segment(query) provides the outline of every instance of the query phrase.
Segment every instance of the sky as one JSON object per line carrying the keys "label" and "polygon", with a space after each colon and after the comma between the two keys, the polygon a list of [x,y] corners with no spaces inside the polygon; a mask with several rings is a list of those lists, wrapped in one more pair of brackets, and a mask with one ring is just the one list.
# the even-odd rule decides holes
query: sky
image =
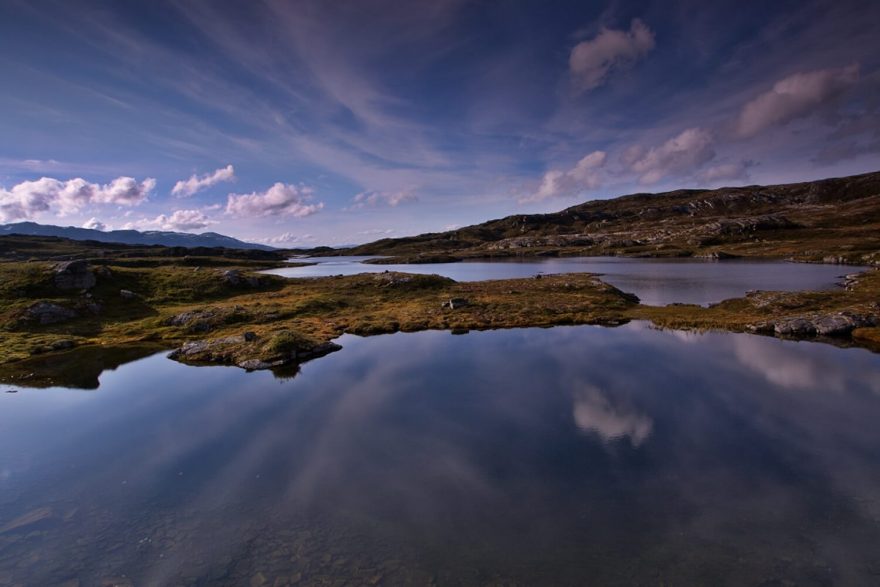
{"label": "sky", "polygon": [[625,2],[482,0],[276,0],[178,1],[0,0],[0,223],[27,221],[95,228],[214,232],[279,246],[340,245],[449,229],[513,214],[555,211],[587,200],[672,189],[794,182],[880,170],[880,3],[875,0],[797,1],[662,0]]}

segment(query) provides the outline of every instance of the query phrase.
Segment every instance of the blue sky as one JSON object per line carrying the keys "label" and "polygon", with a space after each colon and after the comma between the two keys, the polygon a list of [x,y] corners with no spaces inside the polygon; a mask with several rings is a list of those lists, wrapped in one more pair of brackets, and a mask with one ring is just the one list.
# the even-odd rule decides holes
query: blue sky
{"label": "blue sky", "polygon": [[151,2],[4,0],[0,5],[0,223],[27,220],[65,225],[216,232],[283,245],[342,244],[444,229],[511,214],[552,211],[587,200],[645,191],[794,181],[880,170],[880,3],[875,1],[765,2],[672,0],[635,2],[545,2],[438,0],[283,1],[279,0]]}

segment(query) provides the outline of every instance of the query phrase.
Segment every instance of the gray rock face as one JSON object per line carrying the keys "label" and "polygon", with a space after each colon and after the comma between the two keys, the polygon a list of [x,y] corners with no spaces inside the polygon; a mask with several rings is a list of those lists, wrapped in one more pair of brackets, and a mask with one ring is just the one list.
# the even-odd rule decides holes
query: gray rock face
{"label": "gray rock face", "polygon": [[77,317],[77,313],[73,310],[59,305],[47,302],[37,302],[26,309],[22,318],[27,321],[34,321],[44,325],[59,323],[67,321]]}
{"label": "gray rock face", "polygon": [[814,336],[817,332],[816,326],[810,320],[803,318],[793,318],[793,319],[781,321],[776,323],[774,329],[775,333],[782,336],[792,336],[796,337],[803,336]]}
{"label": "gray rock face", "polygon": [[261,282],[259,278],[255,276],[244,276],[239,270],[228,270],[223,272],[222,279],[226,284],[237,287],[241,287],[242,286],[255,288],[260,286]]}
{"label": "gray rock face", "polygon": [[468,305],[468,300],[464,298],[452,298],[442,303],[442,308],[447,309],[457,309]]}
{"label": "gray rock face", "polygon": [[858,326],[858,321],[853,317],[841,314],[838,315],[824,316],[815,321],[816,332],[820,335],[825,336],[841,336],[849,334],[852,330]]}
{"label": "gray rock face", "polygon": [[88,262],[83,260],[77,260],[60,263],[54,267],[54,282],[56,287],[65,290],[86,290],[95,286],[96,282],[96,278],[94,273],[90,268]]}
{"label": "gray rock face", "polygon": [[212,310],[195,310],[181,313],[170,318],[165,323],[171,326],[186,327],[193,332],[208,332],[214,328],[213,320],[217,317],[217,313]]}

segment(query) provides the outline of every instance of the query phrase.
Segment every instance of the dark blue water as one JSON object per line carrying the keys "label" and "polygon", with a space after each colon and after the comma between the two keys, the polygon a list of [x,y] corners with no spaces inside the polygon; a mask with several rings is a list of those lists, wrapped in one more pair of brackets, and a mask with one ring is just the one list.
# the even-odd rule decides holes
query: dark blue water
{"label": "dark blue water", "polygon": [[86,586],[130,580],[136,585],[436,584],[603,585],[873,585],[880,573],[880,354],[737,334],[688,334],[658,331],[638,323],[619,328],[575,327],[484,332],[458,336],[437,332],[340,339],[344,350],[304,365],[297,376],[286,379],[224,367],[190,368],[156,355],[102,374],[98,390],[8,388],[19,392],[0,394],[0,584],[54,585],[73,579]]}
{"label": "dark blue water", "polygon": [[310,266],[275,269],[266,272],[287,277],[316,277],[332,275],[348,275],[367,272],[395,271],[442,275],[458,281],[475,281],[529,277],[542,273],[588,272],[601,274],[603,280],[624,291],[636,294],[644,304],[657,305],[680,303],[706,304],[743,296],[748,290],[788,291],[829,289],[835,287],[843,274],[855,272],[862,268],[772,261],[677,259],[639,259],[615,257],[540,258],[479,260],[454,263],[377,265],[361,262],[372,257],[327,257],[296,260],[318,263]]}

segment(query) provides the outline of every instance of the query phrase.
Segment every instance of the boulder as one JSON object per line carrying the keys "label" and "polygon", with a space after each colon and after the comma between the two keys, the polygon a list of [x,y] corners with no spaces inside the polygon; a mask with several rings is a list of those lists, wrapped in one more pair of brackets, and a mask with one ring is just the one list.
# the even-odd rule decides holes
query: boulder
{"label": "boulder", "polygon": [[95,286],[96,282],[96,278],[94,273],[90,268],[88,262],[84,260],[76,260],[60,263],[54,267],[54,283],[57,288],[67,290],[86,290]]}
{"label": "boulder", "polygon": [[222,277],[223,281],[227,284],[235,287],[239,287],[243,286],[247,287],[256,288],[261,285],[261,281],[259,277],[255,276],[245,276],[238,270],[231,270],[223,271]]}
{"label": "boulder", "polygon": [[222,280],[228,285],[237,286],[242,285],[243,281],[244,281],[240,271],[236,270],[228,270],[223,272],[222,276]]}
{"label": "boulder", "polygon": [[814,336],[817,332],[817,328],[813,322],[805,318],[793,318],[776,322],[774,329],[776,335],[797,337],[806,336]]}
{"label": "boulder", "polygon": [[841,336],[848,335],[853,329],[857,327],[857,322],[853,317],[839,314],[822,317],[815,321],[816,330],[819,335],[826,336]]}
{"label": "boulder", "polygon": [[22,319],[26,321],[34,321],[44,325],[60,323],[70,320],[78,316],[77,312],[69,308],[48,302],[38,302],[25,309]]}
{"label": "boulder", "polygon": [[121,298],[130,300],[137,299],[141,296],[129,290],[122,289],[118,292]]}
{"label": "boulder", "polygon": [[469,302],[466,298],[452,298],[442,303],[441,307],[445,309],[452,309],[452,310],[467,306]]}

